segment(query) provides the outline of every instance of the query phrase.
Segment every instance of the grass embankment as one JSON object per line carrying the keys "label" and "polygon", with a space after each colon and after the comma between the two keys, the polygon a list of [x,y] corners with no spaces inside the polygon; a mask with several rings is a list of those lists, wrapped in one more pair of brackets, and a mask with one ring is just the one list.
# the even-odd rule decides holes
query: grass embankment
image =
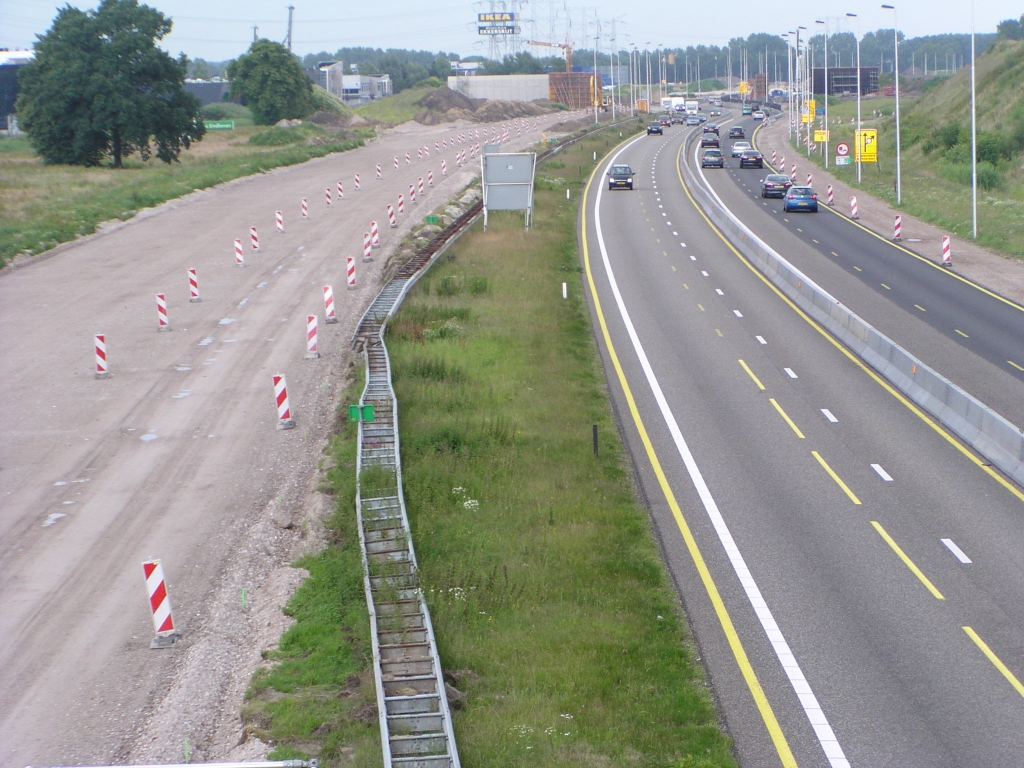
{"label": "grass embankment", "polygon": [[[964,69],[940,82],[930,81],[927,88],[901,97],[901,210],[962,237],[972,236],[969,112],[969,69]],[[1004,40],[977,59],[978,121],[978,242],[1012,256],[1024,257],[1024,103],[1019,96],[1019,82],[1024,73],[1024,43]],[[857,100],[848,98],[828,109],[831,127],[829,169],[839,179],[895,205],[895,141],[894,98],[862,98],[861,106],[863,127],[879,129],[879,163],[862,165],[862,183],[857,183],[856,165],[834,167],[835,144],[840,141],[853,145]],[[811,160],[822,166],[821,150]]]}
{"label": "grass embankment", "polygon": [[26,136],[0,138],[0,266],[19,253],[36,254],[80,236],[93,233],[101,222],[119,218],[126,220],[140,210],[222,182],[363,145],[361,139],[343,139],[310,123],[291,129],[253,127],[250,118],[238,117],[234,131],[208,131],[204,139],[181,153],[180,162],[167,165],[155,159],[143,163],[136,155],[128,159],[123,170],[106,167],[46,166],[35,154]]}
{"label": "grass embankment", "polygon": [[438,86],[431,84],[421,84],[371,102],[365,105],[356,108],[355,112],[365,118],[388,124],[397,124],[411,120],[425,109],[416,103],[430,92],[438,89]]}
{"label": "grass embankment", "polygon": [[[478,228],[462,237],[410,294],[388,331],[400,416],[403,476],[414,541],[446,675],[467,697],[454,716],[457,742],[464,766],[620,766],[699,768],[734,765],[728,738],[722,735],[673,590],[667,579],[645,510],[637,503],[629,465],[612,420],[579,275],[576,234],[576,201],[586,174],[615,141],[601,136],[566,150],[539,168],[534,229],[524,234],[521,215],[494,213],[487,234]],[[330,672],[331,683],[284,688],[276,671],[259,679],[248,717],[262,711],[263,735],[277,739],[282,757],[300,750],[334,761],[340,741],[331,730],[339,720],[334,693],[340,690],[341,670]],[[296,667],[295,680],[315,680],[319,650],[339,637],[336,629],[306,649],[292,639],[315,636],[316,623],[295,610],[315,602],[318,586],[306,582],[290,606],[300,622],[285,636],[280,657]],[[340,505],[332,549],[304,564],[312,569],[320,557],[334,563],[336,547],[352,558],[358,546],[352,526],[351,429],[336,440],[339,467],[332,474]],[[352,571],[344,571],[351,588],[323,595],[325,600],[349,599],[359,604],[323,609],[365,621],[365,608]],[[327,649],[343,658],[366,659],[362,632],[349,630],[351,647]],[[287,716],[291,701],[311,703],[310,716]],[[362,672],[362,701],[373,696],[369,671]],[[593,456],[591,436],[598,424],[601,457]],[[351,714],[342,717],[345,734],[353,731]],[[315,701],[323,701],[321,715],[312,717]],[[568,284],[569,299],[561,299],[561,282]]]}

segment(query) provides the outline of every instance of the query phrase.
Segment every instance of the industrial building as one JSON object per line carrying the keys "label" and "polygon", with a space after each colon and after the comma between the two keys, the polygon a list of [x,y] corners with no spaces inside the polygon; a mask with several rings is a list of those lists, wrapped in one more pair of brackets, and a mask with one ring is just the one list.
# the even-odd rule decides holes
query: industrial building
{"label": "industrial building", "polygon": [[449,76],[448,87],[470,98],[524,101],[548,100],[564,104],[571,109],[590,108],[601,101],[600,85],[592,72],[554,72],[546,74],[524,75],[481,75]]}
{"label": "industrial building", "polygon": [[393,90],[392,82],[388,74],[359,74],[353,64],[351,73],[346,73],[342,62],[318,62],[316,68],[303,70],[310,80],[350,105],[358,106],[392,94]]}
{"label": "industrial building", "polygon": [[[812,71],[812,77],[813,93],[818,94],[836,95],[849,94],[856,95],[857,91],[858,71],[857,67],[831,67],[827,69],[827,92],[826,88],[826,68],[815,67]],[[879,88],[879,68],[875,66],[860,67],[861,96],[878,92]]]}

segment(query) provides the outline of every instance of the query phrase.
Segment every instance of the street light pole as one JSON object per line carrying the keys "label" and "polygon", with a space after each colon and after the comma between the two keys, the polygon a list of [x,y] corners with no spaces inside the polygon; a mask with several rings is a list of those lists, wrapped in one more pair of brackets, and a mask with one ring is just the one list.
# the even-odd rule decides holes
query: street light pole
{"label": "street light pole", "polygon": [[972,156],[971,160],[972,172],[972,238],[977,240],[977,154],[976,131],[976,64],[974,6],[974,0],[971,0],[971,122]]}
{"label": "street light pole", "polygon": [[893,10],[894,14],[894,67],[895,103],[896,145],[895,149],[896,165],[896,201],[899,206],[902,198],[901,181],[900,134],[899,76],[898,41],[898,21],[896,8],[892,5],[882,4],[881,8]]}
{"label": "street light pole", "polygon": [[859,19],[856,13],[847,13],[846,16],[858,19],[856,39],[857,47],[857,127],[855,135],[855,152],[857,159],[857,176],[858,184],[860,184],[862,179],[862,148],[861,144],[862,140],[861,131],[861,65],[860,48]]}
{"label": "street light pole", "polygon": [[825,58],[824,67],[824,121],[825,125],[824,158],[824,166],[827,170],[829,157],[828,151],[829,137],[828,100],[829,92],[828,69],[827,27],[827,17],[826,20],[816,21],[817,24],[823,24],[825,29],[824,44],[824,54]]}

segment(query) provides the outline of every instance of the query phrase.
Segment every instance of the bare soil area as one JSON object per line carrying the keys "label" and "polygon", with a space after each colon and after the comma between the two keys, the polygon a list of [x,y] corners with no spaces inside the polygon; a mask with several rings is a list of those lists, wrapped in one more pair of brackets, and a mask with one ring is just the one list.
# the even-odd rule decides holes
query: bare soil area
{"label": "bare soil area", "polygon": [[[288,623],[279,610],[302,577],[287,564],[320,544],[319,523],[329,501],[316,492],[318,465],[336,417],[337,398],[351,366],[350,339],[359,317],[376,293],[385,257],[427,212],[440,207],[478,173],[477,161],[459,168],[454,156],[477,138],[435,154],[433,142],[486,127],[406,124],[365,147],[195,193],[0,274],[0,358],[6,363],[9,406],[0,423],[0,724],[0,766],[184,762],[186,745],[192,761],[260,756],[266,745],[243,742],[238,714],[245,687],[265,648],[273,647]],[[181,640],[168,650],[150,650],[152,631],[141,562],[161,558]],[[297,428],[278,431],[271,377],[284,372]],[[362,240],[373,219],[379,224],[383,247],[370,263],[362,263]],[[111,379],[94,379],[93,339],[104,332]],[[319,359],[305,359],[306,314],[319,316]],[[322,285],[332,284],[339,324],[323,324]],[[165,293],[172,331],[158,332],[155,295]],[[432,169],[435,184],[413,205],[408,189]],[[397,229],[387,227],[386,204],[396,205],[399,192],[407,197]],[[187,271],[197,269],[202,302],[189,303]],[[357,287],[346,291],[346,256],[357,257]],[[533,129],[505,145],[522,148],[540,137]],[[246,267],[235,266],[233,239],[243,240]],[[250,250],[249,226],[258,227],[259,251]],[[283,211],[285,232],[275,231],[275,210]],[[309,219],[300,219],[300,199],[308,198]],[[417,161],[417,145],[429,147],[427,158]]]}

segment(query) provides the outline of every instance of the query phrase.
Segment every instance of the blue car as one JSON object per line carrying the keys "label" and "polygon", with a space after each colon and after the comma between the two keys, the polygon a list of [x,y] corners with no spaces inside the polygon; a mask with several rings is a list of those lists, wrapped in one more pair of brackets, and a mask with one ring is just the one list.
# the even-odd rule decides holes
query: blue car
{"label": "blue car", "polygon": [[783,211],[788,212],[802,210],[813,212],[818,212],[818,207],[817,196],[812,187],[806,186],[794,186],[789,188],[784,198]]}

